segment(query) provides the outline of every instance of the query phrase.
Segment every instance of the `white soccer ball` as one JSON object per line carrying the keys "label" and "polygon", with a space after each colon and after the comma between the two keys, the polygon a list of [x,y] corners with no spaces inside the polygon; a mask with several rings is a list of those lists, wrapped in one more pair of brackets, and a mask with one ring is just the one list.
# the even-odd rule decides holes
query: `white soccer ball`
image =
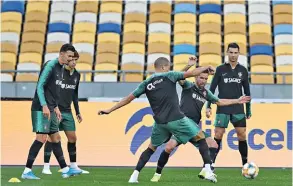
{"label": "white soccer ball", "polygon": [[258,167],[255,163],[251,162],[247,163],[243,166],[242,171],[242,175],[247,178],[249,179],[253,179],[257,177],[259,172],[259,168]]}

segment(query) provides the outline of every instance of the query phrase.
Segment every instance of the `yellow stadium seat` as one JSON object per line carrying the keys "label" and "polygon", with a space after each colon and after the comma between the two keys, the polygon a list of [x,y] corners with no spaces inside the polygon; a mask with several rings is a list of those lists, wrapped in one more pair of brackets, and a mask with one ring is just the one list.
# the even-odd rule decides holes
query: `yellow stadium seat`
{"label": "yellow stadium seat", "polygon": [[171,9],[171,4],[167,3],[151,3],[150,6],[150,14],[157,13],[166,13],[171,14],[172,8]]}
{"label": "yellow stadium seat", "polygon": [[21,53],[37,53],[42,54],[43,52],[43,45],[37,42],[28,42],[26,43],[22,43],[21,46]]}
{"label": "yellow stadium seat", "polygon": [[38,53],[35,53],[29,52],[27,53],[21,53],[19,56],[19,63],[24,63],[28,62],[33,63],[42,64],[42,54]]}
{"label": "yellow stadium seat", "polygon": [[128,23],[124,25],[124,33],[133,32],[137,32],[144,33],[145,35],[146,31],[146,25],[142,23]]}
{"label": "yellow stadium seat", "polygon": [[208,33],[204,34],[201,34],[199,38],[199,41],[200,45],[204,43],[216,43],[221,44],[221,35],[219,34]]}
{"label": "yellow stadium seat", "polygon": [[292,24],[292,14],[275,14],[274,17],[274,25],[281,24]]}
{"label": "yellow stadium seat", "polygon": [[292,65],[284,65],[280,66],[277,66],[276,68],[276,72],[279,73],[291,73],[291,75],[277,75],[277,83],[280,84],[292,84]]}
{"label": "yellow stadium seat", "polygon": [[251,34],[249,38],[250,38],[250,45],[252,46],[258,44],[272,45],[272,39],[271,35],[261,33],[257,33],[255,34]]}
{"label": "yellow stadium seat", "polygon": [[224,0],[224,4],[245,4],[245,0]]}
{"label": "yellow stadium seat", "polygon": [[102,3],[100,7],[101,11],[100,9],[100,13],[112,12],[121,13],[122,13],[122,4],[118,3]]}
{"label": "yellow stadium seat", "polygon": [[[254,84],[274,84],[274,78],[273,74],[269,75],[257,75],[251,74],[251,83]],[[254,65],[256,66],[251,66],[251,73],[258,72],[262,72],[273,73],[274,71],[272,66],[264,65]]]}
{"label": "yellow stadium seat", "polygon": [[76,10],[77,14],[79,12],[87,12],[96,13],[97,15],[98,11],[98,5],[99,1],[77,1],[76,6]]}
{"label": "yellow stadium seat", "polygon": [[249,35],[251,35],[257,33],[265,33],[269,35],[271,35],[272,31],[271,30],[271,26],[266,24],[253,24],[249,26]]}
{"label": "yellow stadium seat", "polygon": [[126,71],[140,71],[140,73],[129,73],[125,72],[125,74],[121,74],[120,77],[121,77],[120,80],[124,82],[124,81],[127,82],[141,82],[143,79],[143,74],[144,66],[143,66],[139,64],[133,63],[130,63],[126,64],[122,64],[121,66],[121,70]]}
{"label": "yellow stadium seat", "polygon": [[24,25],[23,32],[39,32],[45,34],[46,32],[46,27],[47,27],[46,23],[40,22],[26,22]]}
{"label": "yellow stadium seat", "polygon": [[[92,69],[92,65],[91,65],[87,63],[77,63],[76,68],[79,71],[91,71]],[[83,82],[83,81],[90,82],[91,80],[92,73],[90,72],[88,73],[80,73],[81,77],[80,75],[80,81]]]}
{"label": "yellow stadium seat", "polygon": [[180,33],[175,35],[174,36],[174,43],[175,45],[180,44],[187,44],[196,45],[196,35],[188,33]]}
{"label": "yellow stadium seat", "polygon": [[199,3],[200,5],[205,4],[216,4],[221,5],[221,0],[200,0]]}
{"label": "yellow stadium seat", "polygon": [[227,23],[226,25],[225,23],[224,29],[224,33],[225,35],[230,34],[235,34],[233,33],[240,34],[244,34],[242,35],[246,34],[246,25],[241,23]]}
{"label": "yellow stadium seat", "polygon": [[1,70],[15,70],[16,60],[16,54],[13,53],[1,52],[1,64],[0,66]]}
{"label": "yellow stadium seat", "polygon": [[196,26],[194,24],[190,23],[178,23],[174,25],[174,34],[183,33],[188,33],[195,34],[196,32]]}
{"label": "yellow stadium seat", "polygon": [[149,19],[149,23],[153,23],[158,22],[169,23],[170,25],[171,21],[171,14],[167,13],[152,13],[154,14],[150,14]]}
{"label": "yellow stadium seat", "polygon": [[18,73],[16,76],[16,82],[37,82],[38,80],[38,74],[36,73]]}
{"label": "yellow stadium seat", "polygon": [[15,44],[8,42],[1,42],[1,52],[5,52],[10,53],[17,54],[18,48],[19,47]]}
{"label": "yellow stadium seat", "polygon": [[279,14],[292,14],[292,5],[286,4],[276,4],[278,5],[274,5],[273,8],[273,13],[274,15]]}
{"label": "yellow stadium seat", "polygon": [[37,2],[29,2],[26,7],[26,11],[27,13],[36,11],[43,12],[47,14],[48,14],[49,9],[49,5],[48,2],[39,1]]}
{"label": "yellow stadium seat", "polygon": [[194,4],[197,2],[194,0],[174,0],[176,4],[185,3],[189,3]]}
{"label": "yellow stadium seat", "polygon": [[118,66],[119,54],[111,53],[101,53],[97,55],[96,56],[96,64],[101,63],[111,63],[116,65],[117,66]]}
{"label": "yellow stadium seat", "polygon": [[49,6],[50,0],[28,0],[28,3],[38,2],[42,2],[48,4]]}
{"label": "yellow stadium seat", "polygon": [[55,42],[51,43],[48,43],[46,47],[46,53],[59,53],[60,49],[64,43],[60,42]]}
{"label": "yellow stadium seat", "polygon": [[173,71],[182,71],[182,69],[186,66],[187,62],[186,64],[174,64],[173,69]]}
{"label": "yellow stadium seat", "polygon": [[124,1],[116,0],[104,0],[100,3],[106,4],[104,3],[117,3],[122,4],[123,2]]}
{"label": "yellow stadium seat", "polygon": [[182,64],[186,65],[187,64],[189,59],[191,56],[190,54],[178,54],[180,55],[175,55],[173,58],[173,60],[174,66],[178,64]]}
{"label": "yellow stadium seat", "polygon": [[110,63],[98,63],[97,65],[96,63],[95,70],[102,70],[117,71],[118,69],[118,65]]}
{"label": "yellow stadium seat", "polygon": [[22,34],[22,43],[29,42],[38,42],[42,44],[44,44],[45,36],[43,33],[37,32],[26,32]]}
{"label": "yellow stadium seat", "polygon": [[150,34],[149,35],[148,42],[151,43],[168,43],[166,44],[170,45],[170,39],[171,39],[169,34],[161,33],[152,33]]}
{"label": "yellow stadium seat", "polygon": [[87,53],[79,53],[79,56],[78,63],[82,63],[92,65],[93,63],[93,56],[91,54]]}
{"label": "yellow stadium seat", "polygon": [[119,34],[111,33],[101,33],[97,35],[98,39],[98,44],[101,43],[106,42],[104,43],[111,42],[116,43],[120,43],[120,36]]}
{"label": "yellow stadium seat", "polygon": [[17,12],[2,12],[1,15],[1,23],[6,22],[12,22],[21,23],[22,21],[22,14]]}
{"label": "yellow stadium seat", "polygon": [[228,14],[224,16],[224,26],[225,26],[230,23],[240,23],[244,25],[246,25],[246,16],[241,14],[233,13],[229,14]]}
{"label": "yellow stadium seat", "polygon": [[212,33],[221,34],[221,25],[217,23],[203,23],[199,26],[199,30],[200,34],[208,33]]}
{"label": "yellow stadium seat", "polygon": [[96,24],[88,22],[78,22],[80,23],[75,23],[74,26],[74,33],[83,32],[96,33]]}
{"label": "yellow stadium seat", "polygon": [[136,32],[127,32],[129,33],[124,33],[123,36],[123,42],[124,44],[129,43],[138,43],[145,44],[146,35],[142,33]]}
{"label": "yellow stadium seat", "polygon": [[120,47],[119,43],[101,43],[97,45],[97,52],[98,54],[105,53],[110,53],[119,54],[119,45]]}
{"label": "yellow stadium seat", "polygon": [[74,33],[73,36],[73,43],[86,43],[95,44],[95,33],[81,32],[77,33]]}
{"label": "yellow stadium seat", "polygon": [[279,45],[275,47],[275,54],[276,56],[285,55],[292,55],[292,45]]}
{"label": "yellow stadium seat", "polygon": [[142,13],[135,12],[131,13],[125,14],[124,21],[125,19],[125,23],[136,22],[145,24],[146,22],[146,15]]}
{"label": "yellow stadium seat", "polygon": [[199,17],[199,23],[200,25],[204,23],[218,23],[216,24],[221,25],[221,15],[219,14],[215,14],[208,13],[204,14],[201,14]]}
{"label": "yellow stadium seat", "polygon": [[188,13],[182,13],[178,14],[175,14],[174,18],[174,22],[175,24],[180,23],[189,23],[196,24],[196,15]]}
{"label": "yellow stadium seat", "polygon": [[169,45],[165,43],[149,43],[148,46],[148,53],[150,54],[159,53],[170,54],[170,45]]}
{"label": "yellow stadium seat", "polygon": [[21,24],[16,22],[3,22],[2,21],[1,26],[0,32],[14,32],[19,34],[21,30]]}
{"label": "yellow stadium seat", "polygon": [[216,67],[220,65],[221,63],[222,65],[222,59],[221,55],[207,54],[209,55],[200,55],[199,58],[199,65],[202,66],[206,66],[210,65],[214,67]]}
{"label": "yellow stadium seat", "polygon": [[145,53],[145,45],[136,43],[131,43],[123,45],[123,54],[132,53],[146,54]]}
{"label": "yellow stadium seat", "polygon": [[43,12],[28,12],[27,14],[26,12],[25,18],[25,22],[41,22],[47,24],[47,21],[48,17],[47,13]]}
{"label": "yellow stadium seat", "polygon": [[207,54],[215,54],[220,55],[222,54],[221,49],[221,44],[217,43],[202,43],[199,47],[199,53],[200,55]]}
{"label": "yellow stadium seat", "polygon": [[272,56],[264,55],[253,55],[255,56],[251,56],[251,58],[250,62],[251,66],[263,65],[272,66],[273,66],[273,58]]}
{"label": "yellow stadium seat", "polygon": [[227,34],[229,35],[225,35],[224,40],[225,46],[225,50],[226,52],[229,43],[231,43],[235,42],[239,45],[240,49],[240,54],[245,55],[246,55],[247,51],[246,44],[247,43],[246,39],[246,35],[238,34]]}

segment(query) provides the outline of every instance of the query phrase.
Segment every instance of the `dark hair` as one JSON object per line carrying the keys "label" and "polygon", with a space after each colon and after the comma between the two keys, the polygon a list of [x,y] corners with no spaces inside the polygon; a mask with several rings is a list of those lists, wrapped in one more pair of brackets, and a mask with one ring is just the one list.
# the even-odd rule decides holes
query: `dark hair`
{"label": "dark hair", "polygon": [[166,66],[170,64],[169,60],[167,58],[163,57],[159,57],[154,63],[154,67],[157,68],[164,66]]}
{"label": "dark hair", "polygon": [[239,45],[236,43],[230,43],[227,48],[227,52],[229,49],[230,48],[237,48],[239,52],[240,48]]}
{"label": "dark hair", "polygon": [[79,59],[79,53],[76,51],[74,51],[74,57],[78,59]]}
{"label": "dark hair", "polygon": [[63,52],[71,51],[74,52],[76,51],[73,45],[72,45],[68,43],[67,43],[63,45],[62,46],[60,50],[60,53]]}

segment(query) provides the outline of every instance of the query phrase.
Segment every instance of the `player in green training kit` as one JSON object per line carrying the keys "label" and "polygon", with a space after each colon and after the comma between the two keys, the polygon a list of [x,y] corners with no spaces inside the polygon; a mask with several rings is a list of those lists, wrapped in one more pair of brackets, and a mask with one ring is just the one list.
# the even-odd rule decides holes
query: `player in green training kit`
{"label": "player in green training kit", "polygon": [[[232,43],[228,45],[227,53],[229,62],[218,66],[210,87],[210,91],[214,93],[217,86],[220,94],[217,96],[221,99],[234,99],[238,98],[243,95],[242,90],[243,86],[245,96],[250,96],[250,89],[249,85],[248,72],[246,68],[238,63],[239,50],[240,49],[237,43]],[[251,116],[251,106],[249,101],[246,105],[246,115],[245,113],[243,104],[226,106],[217,106],[217,112],[215,122],[215,139],[219,146],[213,161],[214,163],[218,153],[220,149],[220,146],[225,130],[228,126],[230,120],[236,131],[238,139],[239,151],[241,155],[243,165],[247,163],[248,152],[248,148],[246,138],[246,119],[249,119]],[[207,108],[206,114],[209,119],[211,112],[210,103],[208,103]]]}
{"label": "player in green training kit", "polygon": [[[77,141],[75,122],[72,114],[71,107],[71,103],[73,102],[76,113],[77,118],[79,123],[83,122],[82,121],[82,117],[79,110],[78,99],[78,91],[80,79],[80,73],[75,69],[76,63],[79,58],[79,54],[75,50],[73,59],[68,64],[64,66],[64,72],[63,79],[61,84],[61,88],[59,106],[62,115],[62,119],[59,125],[59,130],[64,131],[66,135],[68,140],[67,147],[70,159],[70,168],[74,169],[81,170],[83,174],[88,174],[89,172],[81,169],[77,166],[76,159],[76,139]],[[52,143],[49,138],[45,145],[44,152],[44,167],[42,173],[45,174],[52,174],[50,170],[50,165],[49,163],[52,151]]]}
{"label": "player in green training kit", "polygon": [[30,148],[25,169],[21,177],[24,179],[41,179],[36,177],[32,171],[32,166],[39,152],[43,145],[47,141],[48,134],[52,140],[52,146],[53,152],[62,170],[62,177],[65,178],[81,173],[81,171],[68,168],[66,163],[64,159],[63,152],[61,147],[60,138],[58,127],[59,122],[62,118],[61,113],[59,109],[59,105],[60,87],[59,82],[62,81],[62,77],[64,72],[63,68],[63,64],[67,64],[71,60],[74,55],[75,49],[72,45],[68,44],[64,44],[60,50],[59,57],[44,64],[40,74],[31,108],[31,114],[32,120],[33,130],[36,134],[36,138],[31,147]]}
{"label": "player in green training kit", "polygon": [[[195,77],[195,83],[189,82],[191,81],[183,80],[179,81],[179,83],[183,88],[181,96],[180,107],[181,111],[189,118],[193,120],[195,123],[199,123],[201,119],[201,111],[206,101],[209,101],[218,105],[221,106],[236,104],[241,104],[250,101],[250,96],[243,96],[238,99],[220,99],[213,95],[210,91],[205,89],[205,86],[207,82],[209,74],[208,71],[203,71],[199,76]],[[166,149],[162,152],[158,161],[156,172],[151,180],[153,182],[158,182],[161,177],[161,173],[168,161],[170,153],[174,150],[175,147],[181,145],[172,139],[166,144]],[[211,157],[212,159],[216,151],[218,146],[214,139],[209,136],[209,135],[205,133],[206,139],[207,144],[208,144]],[[189,61],[189,64],[182,71],[186,71],[194,65],[196,61]],[[199,177],[203,179],[205,178],[205,166],[200,173]],[[198,148],[200,143],[191,141],[194,146]],[[203,155],[201,147],[199,149],[201,155]]]}
{"label": "player in green training kit", "polygon": [[[207,70],[212,74],[215,70],[211,67],[203,67],[192,70],[194,71],[180,72],[170,71],[170,61],[162,56],[155,61],[154,65],[156,73],[151,76],[140,84],[137,89],[114,106],[111,109],[99,111],[99,114],[108,114],[128,104],[136,98],[145,93],[149,101],[151,107],[154,113],[154,117],[155,122],[153,126],[150,145],[141,155],[138,163],[134,171],[129,180],[129,183],[137,183],[138,179],[139,173],[148,161],[157,148],[158,147],[169,140],[171,135],[178,143],[185,144],[191,140],[199,143],[199,147],[204,154],[205,164],[210,165],[211,159],[209,155],[209,151],[204,134],[196,123],[192,120],[186,117],[181,111],[179,105],[179,101],[176,89],[176,82],[189,77],[194,77]],[[206,179],[217,182],[216,176],[213,174],[212,170],[207,168]],[[194,60],[194,58],[190,58],[190,60]]]}

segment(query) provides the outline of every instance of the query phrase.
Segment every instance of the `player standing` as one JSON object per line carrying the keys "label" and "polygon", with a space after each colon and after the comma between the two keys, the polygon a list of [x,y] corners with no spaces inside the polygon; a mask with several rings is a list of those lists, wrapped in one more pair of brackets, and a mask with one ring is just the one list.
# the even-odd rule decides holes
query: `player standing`
{"label": "player standing", "polygon": [[62,118],[58,105],[60,91],[60,87],[59,82],[63,81],[62,80],[63,72],[63,64],[67,64],[71,60],[74,55],[75,48],[69,44],[64,44],[60,50],[59,57],[46,63],[42,69],[40,74],[31,108],[31,116],[32,120],[33,130],[36,134],[36,138],[30,148],[25,169],[21,177],[24,179],[41,179],[36,177],[32,171],[32,166],[39,152],[43,145],[46,141],[48,134],[52,140],[52,146],[53,152],[62,170],[62,177],[64,178],[81,173],[81,171],[76,170],[68,168],[64,158],[62,148],[61,149],[60,136],[58,130],[58,123]]}
{"label": "player standing", "polygon": [[[203,71],[199,76],[195,77],[195,84],[187,80],[182,80],[178,82],[182,87],[182,91],[180,103],[180,109],[188,118],[192,119],[195,123],[199,123],[201,119],[201,111],[206,101],[209,101],[218,105],[218,106],[222,106],[236,104],[242,104],[250,101],[250,96],[242,96],[238,99],[220,99],[213,95],[210,91],[205,89],[205,86],[207,82],[209,74],[208,71]],[[151,180],[153,182],[157,182],[160,180],[162,171],[168,161],[170,153],[174,150],[175,147],[180,145],[171,139],[166,145],[166,149],[162,152],[158,161],[156,172]],[[206,141],[209,147],[211,157],[213,157],[217,150],[218,146],[214,139],[209,136],[209,135],[205,133]],[[191,61],[182,71],[186,71],[194,65],[195,61]],[[203,168],[199,175],[200,178],[205,179],[205,168]],[[194,146],[198,148],[199,146],[198,142],[190,141]]]}
{"label": "player standing", "polygon": [[[229,61],[217,67],[216,72],[213,79],[210,88],[210,92],[214,93],[217,86],[218,86],[219,93],[218,97],[221,99],[234,99],[238,98],[243,95],[242,90],[243,86],[245,96],[250,96],[250,89],[249,85],[248,72],[246,68],[238,63],[239,49],[240,51],[238,44],[234,43],[230,43],[227,49],[227,53]],[[218,144],[218,148],[214,158],[213,157],[213,162],[215,162],[217,154],[219,153],[220,147],[221,142],[226,128],[228,127],[229,121],[232,123],[237,133],[239,149],[241,156],[243,165],[247,163],[248,152],[248,148],[246,138],[246,119],[249,119],[251,116],[251,107],[250,102],[246,104],[246,115],[245,113],[243,104],[234,105],[226,106],[218,106],[214,125],[215,125],[215,139]],[[206,113],[207,117],[209,118],[211,114],[211,110],[210,103],[208,103]]]}
{"label": "player standing", "polygon": [[[67,147],[69,155],[70,161],[70,168],[75,169],[81,170],[83,174],[88,174],[89,172],[81,169],[77,166],[76,159],[76,139],[77,141],[75,123],[71,109],[71,103],[73,102],[77,118],[79,123],[83,122],[82,121],[82,117],[80,113],[78,101],[78,91],[80,79],[80,73],[75,69],[76,63],[79,58],[79,54],[75,50],[73,59],[67,64],[69,65],[64,65],[64,73],[62,82],[61,86],[59,106],[62,115],[62,119],[59,125],[59,131],[64,131],[66,135],[68,140]],[[45,145],[44,152],[44,167],[42,173],[45,174],[52,174],[50,170],[50,165],[49,163],[52,151],[52,143],[49,138]]]}
{"label": "player standing", "polygon": [[[180,72],[170,71],[170,64],[169,60],[163,57],[159,57],[154,64],[156,73],[141,83],[135,91],[123,99],[110,109],[99,111],[99,114],[108,114],[128,104],[136,98],[145,93],[149,101],[151,107],[154,113],[154,118],[155,122],[153,126],[150,145],[141,155],[138,163],[134,171],[129,180],[130,183],[137,183],[138,179],[139,173],[148,161],[157,148],[158,147],[169,140],[171,135],[179,143],[185,144],[190,140],[197,141],[203,151],[205,159],[205,165],[207,169],[206,178],[215,182],[217,181],[215,176],[212,172],[210,168],[211,159],[209,155],[208,148],[204,135],[200,128],[191,120],[184,115],[180,110],[178,97],[176,89],[176,82],[183,79],[196,76],[206,70],[214,71],[212,67],[201,67],[188,72]],[[194,60],[192,57],[190,60]]]}

